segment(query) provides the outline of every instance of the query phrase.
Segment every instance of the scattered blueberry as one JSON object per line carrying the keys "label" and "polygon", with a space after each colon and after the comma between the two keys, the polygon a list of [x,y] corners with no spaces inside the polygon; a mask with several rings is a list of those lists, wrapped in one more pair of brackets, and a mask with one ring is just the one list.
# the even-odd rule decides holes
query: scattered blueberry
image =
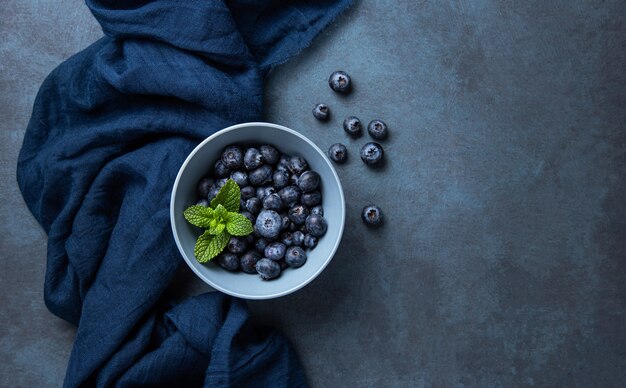
{"label": "scattered blueberry", "polygon": [[347,159],[348,154],[347,149],[344,144],[338,143],[334,143],[336,144],[333,144],[329,147],[328,154],[331,159],[332,160],[337,163],[344,163]]}
{"label": "scattered blueberry", "polygon": [[286,249],[286,245],[280,242],[272,242],[265,247],[264,252],[265,257],[272,260],[279,260],[284,257],[284,256]]}
{"label": "scattered blueberry", "polygon": [[252,197],[247,200],[245,206],[246,210],[253,214],[257,214],[261,211],[262,205],[262,203],[260,199],[256,197]]}
{"label": "scattered blueberry", "polygon": [[277,261],[282,271],[289,267],[289,266],[286,262],[284,258],[282,259]]}
{"label": "scattered blueberry", "polygon": [[302,245],[304,241],[304,233],[300,231],[296,231],[292,233],[293,245],[296,246],[302,246]]}
{"label": "scattered blueberry", "polygon": [[246,186],[242,188],[241,187],[240,193],[241,191],[241,199],[246,200],[255,196],[256,194],[256,189],[252,186]]}
{"label": "scattered blueberry", "polygon": [[210,178],[202,178],[198,184],[197,189],[198,193],[201,198],[207,198],[209,193],[210,188],[214,185],[214,180]]}
{"label": "scattered blueberry", "polygon": [[343,128],[345,132],[349,135],[353,137],[359,137],[362,133],[362,126],[361,122],[359,118],[355,116],[349,116],[344,119],[343,124]]}
{"label": "scattered blueberry", "polygon": [[305,206],[301,205],[295,205],[295,206],[289,209],[289,213],[288,214],[291,221],[295,224],[299,225],[304,224],[309,214],[309,211]]}
{"label": "scattered blueberry", "polygon": [[386,138],[388,134],[388,128],[385,122],[379,119],[375,119],[370,122],[367,129],[371,137],[378,140],[382,140]]}
{"label": "scattered blueberry", "polygon": [[299,175],[295,174],[292,174],[289,179],[289,180],[288,184],[291,185],[298,186],[298,181]]}
{"label": "scattered blueberry", "polygon": [[286,154],[281,154],[278,164],[276,168],[277,171],[285,171],[289,172],[289,162],[291,158],[291,156]]}
{"label": "scattered blueberry", "polygon": [[310,213],[322,216],[324,215],[323,207],[321,205],[317,205],[317,206],[312,207]]}
{"label": "scattered blueberry", "polygon": [[280,171],[275,171],[272,178],[273,179],[274,187],[279,190],[285,187],[289,184],[290,175],[288,171],[278,170]]}
{"label": "scattered blueberry", "polygon": [[298,186],[292,185],[281,189],[278,193],[280,196],[284,207],[291,207],[298,202],[301,196],[301,191]]}
{"label": "scattered blueberry", "polygon": [[230,176],[231,179],[241,188],[241,187],[245,187],[249,185],[248,175],[247,173],[243,171],[237,170],[238,171],[233,171]]}
{"label": "scattered blueberry", "polygon": [[305,252],[301,247],[295,246],[290,246],[286,251],[285,255],[285,259],[287,263],[290,267],[297,268],[302,266],[306,262],[307,256]]}
{"label": "scattered blueberry", "polygon": [[263,158],[264,162],[269,163],[267,164],[273,165],[279,162],[279,159],[280,155],[276,148],[270,145],[263,145],[259,147],[259,150]]}
{"label": "scattered blueberry", "polygon": [[312,192],[303,194],[301,197],[301,203],[306,206],[308,207],[312,207],[317,205],[320,204],[321,200],[322,197],[320,192],[318,191],[314,191]]}
{"label": "scattered blueberry", "polygon": [[330,113],[329,107],[325,104],[316,104],[313,110],[313,116],[317,119],[321,121],[325,121],[328,120]]}
{"label": "scattered blueberry", "polygon": [[229,178],[220,178],[222,179],[218,179],[215,183],[215,188],[216,186],[219,190],[220,189],[227,183],[228,179]]}
{"label": "scattered blueberry", "polygon": [[375,166],[381,163],[382,159],[383,159],[384,153],[382,146],[380,144],[373,142],[366,143],[361,149],[360,156],[364,163],[371,166]]}
{"label": "scattered blueberry", "polygon": [[231,237],[228,243],[227,247],[229,251],[235,254],[240,254],[245,252],[246,248],[246,243],[244,239],[243,238],[232,236],[234,237]]}
{"label": "scattered blueberry", "polygon": [[333,91],[341,93],[348,93],[351,89],[351,78],[346,72],[342,71],[334,71],[330,76],[328,81],[331,88]]}
{"label": "scattered blueberry", "polygon": [[272,168],[268,165],[262,165],[257,168],[249,172],[248,177],[251,184],[257,186],[264,184],[271,180],[272,174]]}
{"label": "scattered blueberry", "polygon": [[236,169],[242,166],[243,162],[243,152],[240,147],[236,146],[229,146],[225,148],[225,149],[222,155],[222,161],[227,168],[231,169]]}
{"label": "scattered blueberry", "polygon": [[298,178],[298,187],[304,192],[308,192],[316,190],[319,185],[321,179],[319,174],[313,170],[309,170],[302,173]]}
{"label": "scattered blueberry", "polygon": [[214,174],[216,178],[225,178],[229,176],[230,172],[230,171],[222,161],[221,159],[217,161],[216,162],[214,166]]}
{"label": "scattered blueberry", "polygon": [[364,223],[369,226],[378,226],[382,224],[383,220],[383,214],[379,206],[373,205],[369,205],[364,207],[362,212],[361,217]]}
{"label": "scattered blueberry", "polygon": [[240,264],[239,258],[236,254],[229,252],[223,252],[217,257],[217,261],[220,266],[230,271],[234,271],[238,269]]}
{"label": "scattered blueberry", "polygon": [[280,275],[281,271],[280,265],[274,261],[266,258],[262,258],[257,262],[255,267],[257,272],[263,280],[269,280],[277,277]]}
{"label": "scattered blueberry", "polygon": [[266,238],[273,238],[277,236],[280,232],[282,225],[282,219],[278,213],[272,210],[264,210],[258,216],[255,224],[260,235]]}
{"label": "scattered blueberry", "polygon": [[285,215],[281,214],[282,219],[283,221],[282,225],[281,230],[288,228],[291,222],[288,216],[289,215]]}
{"label": "scattered blueberry", "polygon": [[309,215],[306,219],[305,223],[306,229],[308,233],[315,237],[319,237],[325,234],[327,229],[327,223],[323,216],[317,215]]}
{"label": "scattered blueberry", "polygon": [[304,239],[304,246],[307,248],[312,249],[317,245],[318,239],[310,234],[305,234]]}
{"label": "scattered blueberry", "polygon": [[301,157],[297,156],[292,156],[289,162],[289,167],[290,171],[294,174],[299,175],[308,169],[308,165],[305,159]]}
{"label": "scattered blueberry", "polygon": [[282,201],[279,195],[275,193],[268,195],[263,199],[263,208],[265,209],[279,211],[282,207]]}
{"label": "scattered blueberry", "polygon": [[240,267],[244,272],[252,274],[256,273],[256,263],[260,260],[261,256],[255,251],[249,250],[240,257]]}
{"label": "scattered blueberry", "polygon": [[207,197],[208,201],[216,197],[220,190],[220,188],[219,188],[214,185],[215,186],[212,186]]}
{"label": "scattered blueberry", "polygon": [[263,157],[259,150],[255,148],[248,148],[244,155],[244,165],[247,170],[255,169],[261,165],[263,161]]}
{"label": "scattered blueberry", "polygon": [[245,216],[252,224],[254,224],[256,220],[256,216],[251,213],[247,211],[242,211],[241,214]]}

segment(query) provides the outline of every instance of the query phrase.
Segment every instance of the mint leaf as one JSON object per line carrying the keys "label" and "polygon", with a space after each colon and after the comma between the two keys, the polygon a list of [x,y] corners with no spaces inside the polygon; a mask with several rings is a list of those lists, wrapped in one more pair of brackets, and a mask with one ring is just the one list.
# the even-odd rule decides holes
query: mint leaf
{"label": "mint leaf", "polygon": [[211,221],[213,217],[214,210],[204,206],[194,205],[187,208],[184,212],[184,216],[187,221],[192,224],[199,227],[204,228],[208,228]]}
{"label": "mint leaf", "polygon": [[253,228],[252,224],[248,218],[243,215],[239,213],[233,212],[228,212],[225,218],[226,222],[226,229],[231,235],[238,236],[244,236],[249,234],[253,232]]}
{"label": "mint leaf", "polygon": [[207,231],[209,234],[213,235],[217,235],[221,234],[224,230],[226,226],[227,225],[223,222],[215,222],[213,226],[212,224]]}
{"label": "mint leaf", "polygon": [[220,204],[225,207],[227,211],[232,212],[238,212],[240,205],[240,189],[236,182],[229,178],[225,185],[221,188],[216,197],[212,199],[210,204],[212,208],[216,208]]}
{"label": "mint leaf", "polygon": [[194,250],[194,254],[198,262],[205,263],[218,255],[222,251],[229,241],[230,237],[229,233],[222,233],[217,235],[213,235],[206,231],[197,240]]}

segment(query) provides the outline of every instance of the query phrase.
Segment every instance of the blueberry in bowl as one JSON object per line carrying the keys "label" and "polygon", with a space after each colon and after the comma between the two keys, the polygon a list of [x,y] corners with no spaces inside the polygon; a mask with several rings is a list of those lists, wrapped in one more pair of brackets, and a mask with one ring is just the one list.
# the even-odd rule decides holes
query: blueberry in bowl
{"label": "blueberry in bowl", "polygon": [[[330,160],[314,143],[299,133],[288,128],[268,123],[245,123],[223,129],[201,142],[184,161],[173,186],[170,207],[170,217],[174,239],[185,262],[201,280],[216,289],[234,296],[249,299],[269,299],[289,294],[311,282],[328,265],[340,243],[345,221],[345,204],[341,184]],[[226,231],[230,227],[226,219],[232,218],[249,225],[248,234],[240,236],[234,234],[224,241],[224,250],[205,262],[199,262],[195,250],[199,237],[208,231],[216,232],[209,222],[195,226],[184,217],[185,210],[193,206],[203,206],[208,209],[224,196],[219,193],[234,186],[239,187],[238,197],[229,203],[232,207],[220,219]],[[233,226],[233,233],[243,232]],[[299,249],[291,249],[289,258],[286,250],[291,247]],[[214,209],[207,211],[221,213]]]}

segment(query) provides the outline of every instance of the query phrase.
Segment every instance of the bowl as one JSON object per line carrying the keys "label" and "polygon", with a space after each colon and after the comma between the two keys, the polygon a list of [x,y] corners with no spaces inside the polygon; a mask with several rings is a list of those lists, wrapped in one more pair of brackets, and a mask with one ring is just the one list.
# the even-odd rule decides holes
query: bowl
{"label": "bowl", "polygon": [[[200,143],[188,156],[179,171],[173,186],[170,207],[171,226],[177,246],[186,263],[197,276],[213,288],[230,295],[247,299],[268,299],[287,295],[305,286],[318,276],[330,262],[340,243],[345,223],[345,202],[342,187],[338,176],[329,159],[313,142],[301,134],[289,128],[271,123],[251,122],[236,125],[220,130]],[[289,268],[283,271],[278,278],[267,281],[262,280],[258,275],[253,275],[242,272],[231,272],[222,268],[213,260],[205,264],[198,263],[194,255],[194,247],[200,230],[188,223],[182,215],[187,207],[196,203],[198,199],[196,191],[197,182],[210,171],[225,147],[234,143],[243,145],[262,144],[272,144],[281,152],[306,158],[310,168],[320,173],[324,212],[328,225],[327,233],[318,239],[318,244],[313,250],[307,250],[307,261],[302,267],[295,269]]]}

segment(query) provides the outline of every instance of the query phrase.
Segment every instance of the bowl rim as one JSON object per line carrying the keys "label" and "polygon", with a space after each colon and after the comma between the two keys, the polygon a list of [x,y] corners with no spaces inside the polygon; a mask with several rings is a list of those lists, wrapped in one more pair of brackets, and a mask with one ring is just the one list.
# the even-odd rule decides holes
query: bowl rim
{"label": "bowl rim", "polygon": [[[346,214],[345,198],[342,185],[338,175],[332,163],[323,151],[312,141],[297,131],[281,125],[265,122],[246,122],[227,127],[216,132],[205,139],[194,148],[189,154],[181,166],[178,172],[172,188],[170,203],[170,222],[173,234],[178,250],[189,268],[203,281],[215,289],[226,294],[244,299],[257,300],[271,299],[276,298],[290,294],[302,288],[318,277],[330,262],[336,253],[341,242],[344,230]],[[300,138],[307,143],[319,153],[328,165],[339,188],[340,200],[342,215],[340,218],[340,224],[339,233],[328,257],[317,270],[311,276],[300,283],[288,289],[277,293],[266,295],[253,295],[235,292],[226,289],[206,278],[190,261],[196,258],[188,258],[183,249],[180,241],[178,237],[178,233],[175,222],[174,205],[179,182],[183,173],[191,159],[209,142],[219,136],[238,129],[253,126],[261,126],[274,128],[287,132]]]}

